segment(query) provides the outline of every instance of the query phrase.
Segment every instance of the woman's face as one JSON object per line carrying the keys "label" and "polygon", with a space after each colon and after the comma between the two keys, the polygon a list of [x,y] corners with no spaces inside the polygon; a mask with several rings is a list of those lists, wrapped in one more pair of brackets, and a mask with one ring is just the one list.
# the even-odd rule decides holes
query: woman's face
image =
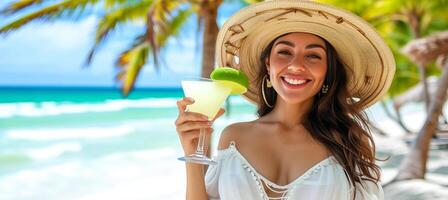
{"label": "woman's face", "polygon": [[315,35],[307,33],[296,32],[288,34],[279,38],[275,41],[269,56],[265,61],[271,82],[279,97],[289,103],[299,103],[310,99],[319,92],[323,84],[327,70],[327,62],[325,42],[319,37]]}

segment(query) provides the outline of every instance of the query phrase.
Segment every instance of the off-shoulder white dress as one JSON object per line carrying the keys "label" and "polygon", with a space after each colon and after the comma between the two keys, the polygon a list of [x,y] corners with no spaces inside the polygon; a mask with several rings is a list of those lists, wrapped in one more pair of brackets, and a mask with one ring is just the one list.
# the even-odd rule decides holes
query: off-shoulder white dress
{"label": "off-shoulder white dress", "polygon": [[[205,177],[206,189],[210,200],[218,199],[223,200],[268,200],[272,199],[285,200],[316,200],[320,199],[331,200],[349,200],[353,198],[354,189],[351,185],[346,176],[343,168],[333,156],[328,157],[312,167],[301,176],[290,183],[282,186],[274,183],[261,175],[245,158],[238,150],[233,141],[227,149],[219,150],[215,158],[218,164],[209,166]],[[356,199],[369,200],[379,200],[383,199],[383,191],[381,185],[369,181],[365,181],[362,187],[359,183],[356,187]],[[263,186],[264,184],[267,189],[278,193],[280,197],[273,198],[268,196]]]}

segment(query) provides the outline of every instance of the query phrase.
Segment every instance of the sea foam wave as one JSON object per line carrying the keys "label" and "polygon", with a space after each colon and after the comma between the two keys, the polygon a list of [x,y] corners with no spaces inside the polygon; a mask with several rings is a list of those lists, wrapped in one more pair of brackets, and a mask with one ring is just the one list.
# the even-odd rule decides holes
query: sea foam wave
{"label": "sea foam wave", "polygon": [[171,98],[160,98],[156,99],[152,98],[147,99],[131,100],[107,100],[101,103],[83,103],[61,102],[50,102],[34,103],[30,102],[8,103],[0,104],[0,118],[9,118],[19,116],[30,117],[53,116],[64,114],[73,114],[91,112],[115,112],[131,108],[175,108],[177,99]]}
{"label": "sea foam wave", "polygon": [[53,129],[22,129],[10,130],[6,131],[6,137],[10,139],[32,140],[43,141],[59,140],[72,139],[92,139],[114,137],[120,137],[128,134],[134,131],[134,128],[131,126],[122,125],[115,127],[103,127],[81,128]]}
{"label": "sea foam wave", "polygon": [[[75,114],[93,112],[116,112],[127,109],[136,108],[176,108],[176,102],[179,98],[145,98],[147,99],[130,100],[132,99],[108,100],[98,103],[85,103],[63,102],[45,102],[37,103],[29,102],[7,103],[0,104],[0,118],[9,118],[21,116],[24,117],[31,117],[54,116],[65,114]],[[248,104],[248,102],[241,97],[233,97],[230,99],[231,105]]]}
{"label": "sea foam wave", "polygon": [[40,148],[31,149],[27,151],[27,155],[33,159],[34,160],[42,160],[54,158],[58,157],[65,153],[72,152],[78,152],[82,150],[81,144],[73,142],[68,142],[70,143],[62,143],[49,146]]}

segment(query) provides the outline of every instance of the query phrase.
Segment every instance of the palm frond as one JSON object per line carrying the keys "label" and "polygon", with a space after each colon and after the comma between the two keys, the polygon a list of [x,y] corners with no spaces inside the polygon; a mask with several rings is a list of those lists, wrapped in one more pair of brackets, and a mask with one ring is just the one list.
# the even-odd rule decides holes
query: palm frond
{"label": "palm frond", "polygon": [[156,71],[160,70],[158,65],[159,53],[160,48],[166,45],[169,38],[174,35],[178,34],[186,20],[193,13],[191,9],[177,10],[176,15],[164,22],[166,28],[161,31],[160,26],[155,24],[154,18],[150,18],[154,13],[148,13],[148,23],[146,27],[145,33],[137,37],[129,49],[120,54],[119,58],[116,63],[116,64],[119,69],[117,76],[117,80],[121,83],[123,96],[127,96],[131,92],[140,71],[148,59],[149,54],[151,54]]}
{"label": "palm frond", "polygon": [[183,0],[172,1],[162,0],[154,0],[153,7],[154,5],[154,12],[152,16],[155,22],[156,21],[164,21],[169,18],[170,18],[172,13],[176,11],[179,7],[185,3],[185,1]]}
{"label": "palm frond", "polygon": [[159,47],[157,46],[156,39],[155,40],[157,32],[156,31],[156,25],[152,16],[154,15],[154,9],[151,9],[147,16],[146,29],[145,36],[146,40],[149,44],[151,49],[152,49],[153,60],[155,64],[155,68],[157,69],[159,68],[158,61],[158,57],[157,55],[159,51]]}
{"label": "palm frond", "polygon": [[5,7],[4,9],[0,10],[0,15],[11,15],[21,11],[31,6],[36,5],[43,3],[43,0],[17,0],[19,1],[12,2]]}
{"label": "palm frond", "polygon": [[[145,32],[146,41],[150,46],[151,51],[156,70],[160,68],[158,60],[158,55],[159,51],[165,44],[162,39],[164,38],[163,35],[171,36],[172,34],[170,28],[172,28],[170,24],[175,17],[172,17],[172,14],[181,12],[180,9],[184,1],[175,1],[155,0],[150,9],[146,17],[146,34]],[[184,22],[187,20],[180,21],[178,18],[176,22]],[[181,15],[175,15],[178,16],[183,16]]]}
{"label": "palm frond", "polygon": [[[121,85],[122,96],[127,97],[129,93],[133,90],[135,83],[138,77],[140,71],[145,64],[146,64],[149,50],[149,45],[146,41],[137,45],[132,46],[121,54],[117,62],[117,65],[119,70],[116,79]],[[141,41],[143,37],[139,37],[135,40]]]}
{"label": "palm frond", "polygon": [[194,12],[190,9],[186,9],[184,10],[180,10],[177,14],[177,15],[173,17],[170,21],[166,23],[167,25],[165,34],[158,34],[157,41],[157,42],[160,46],[164,46],[166,45],[169,38],[173,36],[178,36],[179,32],[188,19],[193,13]]}
{"label": "palm frond", "polygon": [[97,26],[95,38],[95,42],[88,55],[86,61],[86,66],[90,64],[97,50],[103,43],[107,37],[119,24],[123,24],[135,19],[140,19],[145,18],[146,14],[149,8],[153,2],[153,0],[143,0],[145,1],[140,1],[134,4],[127,3],[127,5],[118,8],[105,14],[99,22],[98,26]]}
{"label": "palm frond", "polygon": [[144,43],[145,43],[145,35],[144,33],[135,37],[132,44],[131,44],[129,48],[121,53],[120,54],[118,58],[115,63],[116,67],[124,67],[129,61],[128,54],[129,56],[129,51],[136,48],[140,45]]}
{"label": "palm frond", "polygon": [[107,9],[114,9],[114,8],[122,6],[127,4],[128,3],[133,4],[138,0],[103,0],[104,2],[104,8]]}
{"label": "palm frond", "polygon": [[19,28],[33,21],[40,20],[49,20],[57,18],[63,16],[63,15],[68,16],[73,16],[78,11],[82,12],[86,6],[96,4],[99,0],[68,0],[50,5],[39,10],[25,15],[14,21],[0,28],[0,34],[6,34]]}
{"label": "palm frond", "polygon": [[110,15],[111,17],[108,23],[104,23],[104,26],[100,23],[98,30],[102,27],[105,27],[102,32],[98,31],[97,38],[104,38],[117,24],[125,22],[127,18],[132,18],[134,14],[138,18],[142,17],[142,9],[145,13],[146,24],[144,33],[136,38],[130,48],[120,54],[116,62],[119,71],[117,74],[116,79],[121,85],[122,94],[126,97],[133,89],[141,68],[146,64],[150,55],[151,55],[156,71],[160,71],[159,60],[159,50],[166,45],[169,38],[174,35],[178,35],[179,31],[188,18],[193,12],[189,9],[179,9],[182,4],[176,3],[168,3],[174,1],[168,1],[162,6],[163,1],[157,0],[153,0],[150,5],[146,4],[138,9],[135,6],[133,9],[129,8],[129,14],[125,11],[118,11]]}

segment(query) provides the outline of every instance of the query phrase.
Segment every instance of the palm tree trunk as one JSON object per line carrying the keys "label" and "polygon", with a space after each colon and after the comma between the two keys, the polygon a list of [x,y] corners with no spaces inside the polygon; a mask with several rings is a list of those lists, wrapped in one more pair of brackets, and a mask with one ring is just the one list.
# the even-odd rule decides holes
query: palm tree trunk
{"label": "palm tree trunk", "polygon": [[422,65],[420,65],[418,66],[420,73],[420,79],[423,85],[424,97],[425,107],[427,114],[429,110],[430,99],[429,95],[428,86],[426,79],[427,74],[426,71],[426,66]]}
{"label": "palm tree trunk", "polygon": [[400,166],[399,171],[397,175],[392,181],[398,181],[412,179],[424,179],[426,171],[426,165],[428,157],[430,144],[432,138],[438,125],[438,120],[447,97],[448,81],[448,61],[444,65],[443,72],[440,78],[436,94],[431,103],[429,111],[424,125],[419,132],[415,141],[412,146],[411,150],[404,159],[404,160]]}
{"label": "palm tree trunk", "polygon": [[201,11],[203,15],[204,19],[203,47],[202,58],[202,69],[201,76],[204,77],[209,78],[210,75],[214,68],[215,62],[215,48],[217,36],[219,29],[217,23],[217,19],[218,9],[222,1],[223,0],[211,1],[206,0],[201,3]]}
{"label": "palm tree trunk", "polygon": [[[413,39],[418,39],[421,37],[420,30],[420,26],[422,17],[418,14],[416,10],[413,10],[409,12],[408,16],[408,20],[411,31],[412,31]],[[418,67],[420,74],[420,81],[421,81],[423,85],[424,99],[426,112],[428,113],[429,109],[429,105],[430,101],[428,87],[426,79],[427,74],[426,73],[426,66],[419,64]]]}

